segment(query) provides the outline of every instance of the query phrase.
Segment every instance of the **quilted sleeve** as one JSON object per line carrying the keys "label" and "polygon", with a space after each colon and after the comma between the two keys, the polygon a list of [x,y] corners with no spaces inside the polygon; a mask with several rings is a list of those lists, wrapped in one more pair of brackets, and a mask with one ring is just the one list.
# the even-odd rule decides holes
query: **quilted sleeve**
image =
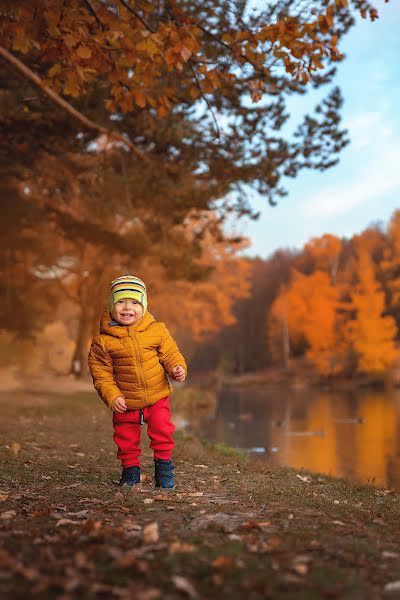
{"label": "quilted sleeve", "polygon": [[158,352],[160,361],[168,375],[172,377],[172,369],[176,366],[181,365],[185,370],[187,376],[187,367],[186,362],[183,356],[180,352],[178,347],[165,325],[164,326],[164,330]]}
{"label": "quilted sleeve", "polygon": [[111,409],[116,398],[123,395],[119,389],[115,381],[112,359],[103,346],[101,336],[93,339],[89,353],[88,362],[92,377],[94,386],[99,395],[106,405]]}

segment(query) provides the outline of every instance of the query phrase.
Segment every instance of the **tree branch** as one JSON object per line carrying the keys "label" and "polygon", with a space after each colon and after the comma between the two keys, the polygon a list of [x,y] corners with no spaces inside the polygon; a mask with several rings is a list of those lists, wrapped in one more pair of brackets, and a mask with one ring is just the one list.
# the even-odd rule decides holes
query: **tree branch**
{"label": "tree branch", "polygon": [[140,15],[138,12],[131,7],[129,5],[126,1],[127,0],[119,0],[123,6],[137,18],[149,32],[154,33],[156,32],[146,23],[146,22]]}
{"label": "tree branch", "polygon": [[216,129],[216,138],[220,140],[220,129],[215,114],[211,105],[205,94],[193,63],[190,59],[189,63],[195,79],[198,88],[202,97],[206,103],[210,111],[213,118]]}
{"label": "tree branch", "polygon": [[10,64],[21,74],[30,81],[52,100],[52,102],[61,108],[78,121],[88,129],[96,131],[107,136],[112,139],[123,143],[132,150],[135,155],[142,160],[148,162],[149,158],[127,138],[116,132],[110,130],[96,123],[88,118],[76,109],[53,90],[44,84],[41,78],[11,53],[7,51],[4,47],[0,46],[0,57]]}

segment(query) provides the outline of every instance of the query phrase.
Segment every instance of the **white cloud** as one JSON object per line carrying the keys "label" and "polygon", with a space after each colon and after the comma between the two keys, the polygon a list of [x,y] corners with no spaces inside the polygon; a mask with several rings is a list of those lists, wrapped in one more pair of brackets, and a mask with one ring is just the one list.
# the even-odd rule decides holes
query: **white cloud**
{"label": "white cloud", "polygon": [[[385,194],[392,193],[398,190],[400,204],[400,137],[382,112],[378,113],[371,112],[360,115],[347,124],[352,140],[352,145],[342,163],[337,166],[329,175],[330,184],[322,186],[317,192],[299,205],[299,211],[308,218],[312,217],[318,219],[330,217],[343,216],[355,208],[360,207],[374,199],[378,203]],[[355,164],[355,168],[348,170],[346,164]],[[333,178],[337,182],[332,185]]]}
{"label": "white cloud", "polygon": [[355,116],[349,119],[344,121],[344,127],[349,130],[351,142],[351,151],[357,150],[368,146],[377,142],[377,134],[379,135],[378,140],[381,145],[384,139],[385,143],[394,137],[394,132],[387,115],[388,112],[386,107],[382,107],[380,111],[366,112]]}

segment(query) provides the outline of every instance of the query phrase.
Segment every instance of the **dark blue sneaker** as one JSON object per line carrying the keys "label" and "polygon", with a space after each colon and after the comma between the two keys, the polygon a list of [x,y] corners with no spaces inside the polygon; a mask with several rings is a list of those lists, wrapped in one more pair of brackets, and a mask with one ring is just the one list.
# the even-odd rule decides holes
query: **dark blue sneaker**
{"label": "dark blue sneaker", "polygon": [[155,486],[163,488],[174,488],[174,464],[171,460],[154,459],[155,467]]}
{"label": "dark blue sneaker", "polygon": [[136,466],[131,466],[123,469],[120,481],[118,486],[123,486],[125,485],[131,487],[135,485],[140,483],[140,467]]}

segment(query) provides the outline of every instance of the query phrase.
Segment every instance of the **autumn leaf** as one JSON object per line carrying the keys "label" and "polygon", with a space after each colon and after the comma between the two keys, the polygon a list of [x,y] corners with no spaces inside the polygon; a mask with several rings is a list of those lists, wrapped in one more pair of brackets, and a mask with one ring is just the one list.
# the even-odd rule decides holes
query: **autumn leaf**
{"label": "autumn leaf", "polygon": [[181,49],[180,53],[182,57],[185,61],[188,61],[192,54],[192,51],[188,48],[185,46]]}
{"label": "autumn leaf", "polygon": [[11,446],[11,450],[15,457],[16,456],[17,456],[21,449],[21,445],[17,442],[12,442]]}
{"label": "autumn leaf", "polygon": [[9,510],[2,513],[0,513],[0,519],[5,520],[12,520],[16,516],[17,512],[13,510]]}
{"label": "autumn leaf", "polygon": [[172,554],[182,553],[186,554],[187,553],[191,553],[195,551],[195,546],[192,544],[182,541],[173,541],[169,546],[169,552]]}
{"label": "autumn leaf", "polygon": [[53,77],[59,75],[61,72],[61,66],[59,63],[55,63],[48,71],[48,75],[49,77]]}
{"label": "autumn leaf", "polygon": [[219,556],[211,563],[213,568],[216,569],[224,569],[231,566],[233,562],[233,558],[229,556],[226,556],[222,555],[220,556]]}
{"label": "autumn leaf", "polygon": [[138,89],[132,91],[132,94],[135,102],[139,107],[144,108],[146,105],[146,97],[143,91]]}
{"label": "autumn leaf", "polygon": [[191,598],[194,600],[198,598],[198,594],[193,585],[186,577],[181,576],[177,575],[172,575],[171,579],[173,583],[178,590],[183,592],[187,594]]}
{"label": "autumn leaf", "polygon": [[71,525],[79,525],[83,522],[77,521],[76,521],[66,518],[62,518],[57,521],[56,526],[57,527]]}
{"label": "autumn leaf", "polygon": [[92,52],[90,48],[86,46],[80,46],[76,51],[79,57],[84,59],[88,59],[91,58],[92,54]]}
{"label": "autumn leaf", "polygon": [[160,535],[159,532],[159,527],[157,522],[153,522],[144,526],[142,531],[143,539],[144,544],[148,545],[149,544],[156,544],[159,540]]}

